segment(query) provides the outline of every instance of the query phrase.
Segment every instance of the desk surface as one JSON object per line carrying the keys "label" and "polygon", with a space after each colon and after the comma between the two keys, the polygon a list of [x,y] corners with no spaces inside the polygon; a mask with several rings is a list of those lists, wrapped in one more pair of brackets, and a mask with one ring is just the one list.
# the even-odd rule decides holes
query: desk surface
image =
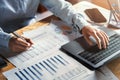
{"label": "desk surface", "polygon": [[[114,60],[107,64],[108,68],[120,79],[120,58],[118,58]],[[23,34],[21,33],[27,30],[31,30],[35,29],[39,26],[46,25],[44,24],[48,25],[47,24],[50,20],[51,16],[49,19],[45,19],[39,22],[36,22],[36,23],[25,27],[17,31],[19,34]],[[5,67],[1,69],[0,70],[0,80],[5,80],[7,79],[3,76],[2,72],[9,70],[15,67],[8,61],[7,62],[8,65]],[[79,3],[75,5],[75,7],[77,10],[80,6],[80,3]],[[104,8],[99,8],[102,9],[104,10]],[[109,12],[109,11],[108,10],[108,12]],[[52,17],[53,19],[53,16]],[[54,18],[55,18],[55,17],[54,16]]]}

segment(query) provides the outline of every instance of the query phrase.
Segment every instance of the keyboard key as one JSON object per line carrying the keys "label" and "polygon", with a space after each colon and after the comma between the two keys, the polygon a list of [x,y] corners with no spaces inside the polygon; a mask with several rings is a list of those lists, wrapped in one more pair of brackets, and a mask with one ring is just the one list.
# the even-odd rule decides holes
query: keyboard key
{"label": "keyboard key", "polygon": [[78,55],[82,57],[85,59],[90,62],[94,64],[96,64],[108,57],[111,56],[111,55],[119,50],[120,50],[120,36],[117,34],[114,35],[110,37],[110,41],[108,47],[107,48],[102,50],[98,49],[97,45],[92,47],[87,50],[86,50],[83,52]]}

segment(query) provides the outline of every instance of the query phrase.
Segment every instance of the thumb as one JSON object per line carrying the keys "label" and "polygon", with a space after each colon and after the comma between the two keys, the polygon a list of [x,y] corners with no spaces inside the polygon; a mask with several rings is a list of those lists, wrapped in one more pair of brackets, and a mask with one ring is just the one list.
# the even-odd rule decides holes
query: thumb
{"label": "thumb", "polygon": [[27,38],[25,38],[27,42],[31,44],[32,46],[33,43],[31,39]]}
{"label": "thumb", "polygon": [[89,43],[88,44],[92,46],[93,44],[92,39],[91,41],[90,36],[84,36],[85,40]]}

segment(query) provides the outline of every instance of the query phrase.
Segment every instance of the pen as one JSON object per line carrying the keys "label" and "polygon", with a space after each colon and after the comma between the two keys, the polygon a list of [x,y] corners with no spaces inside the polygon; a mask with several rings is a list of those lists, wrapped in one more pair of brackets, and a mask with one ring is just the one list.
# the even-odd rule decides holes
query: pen
{"label": "pen", "polygon": [[12,33],[15,37],[20,38],[25,41],[26,41],[24,37],[20,36],[18,33],[14,32]]}
{"label": "pen", "polygon": [[[17,33],[16,32],[12,32],[12,33],[15,37],[20,38],[24,41],[27,42],[24,37],[23,37]],[[34,48],[33,45],[30,47]]]}
{"label": "pen", "polygon": [[23,37],[17,33],[16,32],[12,32],[12,33],[15,37],[20,38],[24,41],[27,42],[24,37]]}

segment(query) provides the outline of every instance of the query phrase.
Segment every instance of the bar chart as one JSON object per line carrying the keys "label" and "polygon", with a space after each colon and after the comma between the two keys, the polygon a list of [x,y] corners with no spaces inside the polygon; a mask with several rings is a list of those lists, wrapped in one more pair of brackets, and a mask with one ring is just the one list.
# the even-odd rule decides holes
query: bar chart
{"label": "bar chart", "polygon": [[[89,70],[87,69],[79,63],[71,59],[71,58],[59,51],[55,51],[58,53],[56,54],[54,54],[49,57],[43,59],[39,61],[37,61],[33,64],[30,64],[30,65],[14,69],[3,74],[5,75],[9,78],[8,79],[12,78],[14,80],[67,80],[71,79],[72,80],[72,78],[80,76],[81,78],[89,74]],[[11,72],[12,76],[8,76]]]}

